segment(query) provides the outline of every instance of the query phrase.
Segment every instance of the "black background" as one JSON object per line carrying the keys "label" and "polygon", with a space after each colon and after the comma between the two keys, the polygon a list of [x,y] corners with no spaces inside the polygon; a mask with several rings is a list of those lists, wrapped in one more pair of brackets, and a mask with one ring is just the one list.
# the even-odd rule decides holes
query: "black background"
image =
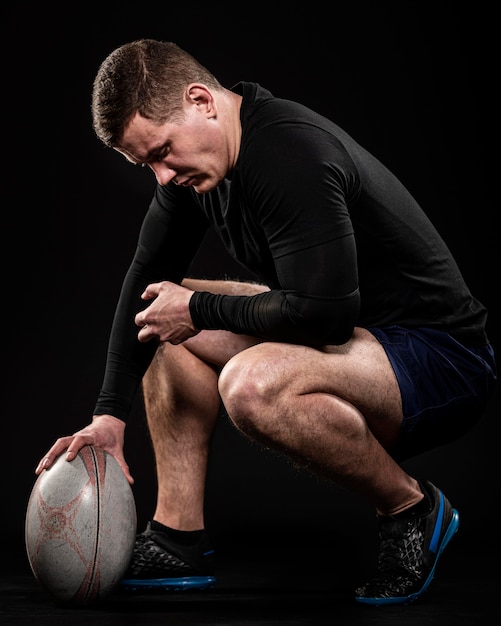
{"label": "black background", "polygon": [[[134,250],[137,234],[154,186],[153,173],[129,166],[115,151],[104,148],[94,136],[90,119],[90,96],[93,78],[104,57],[121,43],[144,36],[174,41],[191,52],[228,87],[240,80],[257,81],[278,96],[295,99],[331,117],[395,171],[421,203],[453,251],[472,290],[490,311],[489,334],[499,352],[499,231],[495,224],[494,186],[498,186],[498,164],[494,141],[494,88],[499,78],[494,56],[493,26],[495,19],[491,3],[357,1],[321,3],[177,3],[142,1],[137,2],[67,3],[13,3],[4,9],[2,116],[3,178],[3,399],[1,497],[3,539],[23,557],[24,517],[37,462],[58,436],[72,433],[89,422],[101,381],[108,334],[120,284]],[[289,464],[243,439],[223,418],[216,434],[208,481],[207,524],[215,533],[249,527],[276,528],[299,524],[308,529],[328,528],[340,515],[346,522],[346,534],[373,517],[372,510],[351,495],[291,468]],[[440,485],[462,514],[462,549],[489,541],[482,528],[499,494],[499,401],[496,397],[482,423],[461,440],[408,463],[409,470]],[[140,397],[127,428],[126,455],[136,482],[134,487],[140,527],[151,517],[155,496],[155,476]],[[206,243],[195,263],[207,276],[243,275],[213,240]]]}

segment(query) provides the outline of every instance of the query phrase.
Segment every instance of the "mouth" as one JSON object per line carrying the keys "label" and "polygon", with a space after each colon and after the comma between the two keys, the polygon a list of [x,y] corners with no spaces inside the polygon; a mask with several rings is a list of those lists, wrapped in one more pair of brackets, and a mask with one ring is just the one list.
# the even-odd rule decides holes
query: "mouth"
{"label": "mouth", "polygon": [[[207,187],[205,178],[200,176],[192,176],[185,179],[177,180],[172,181],[177,185],[186,188],[190,187],[194,189],[198,193],[204,193],[209,190],[209,187]],[[201,190],[201,186],[208,188]],[[210,189],[214,187],[210,186]]]}
{"label": "mouth", "polygon": [[184,180],[176,180],[174,181],[176,185],[180,186],[185,187],[193,186],[195,182],[195,177],[191,177]]}

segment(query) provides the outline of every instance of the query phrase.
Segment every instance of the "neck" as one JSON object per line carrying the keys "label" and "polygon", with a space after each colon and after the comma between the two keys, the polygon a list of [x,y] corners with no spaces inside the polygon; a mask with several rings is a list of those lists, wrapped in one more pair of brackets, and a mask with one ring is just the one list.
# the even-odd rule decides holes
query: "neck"
{"label": "neck", "polygon": [[226,135],[228,139],[227,144],[229,161],[232,169],[237,161],[240,149],[242,130],[240,116],[240,112],[242,100],[242,96],[226,89],[223,95],[222,101],[220,105],[224,109],[225,129]]}

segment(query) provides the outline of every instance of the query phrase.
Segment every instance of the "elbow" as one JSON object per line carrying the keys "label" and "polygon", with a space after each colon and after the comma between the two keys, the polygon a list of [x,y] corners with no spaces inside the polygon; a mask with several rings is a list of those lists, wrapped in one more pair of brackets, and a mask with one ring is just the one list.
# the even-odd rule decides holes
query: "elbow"
{"label": "elbow", "polygon": [[296,328],[301,328],[310,345],[341,345],[347,342],[352,336],[358,319],[360,306],[360,298],[358,290],[342,298],[330,299],[321,303],[310,300],[307,305],[302,307],[301,311],[296,310],[295,320]]}
{"label": "elbow", "polygon": [[310,342],[313,345],[342,345],[351,339],[355,328],[355,320],[348,318],[336,319],[338,320],[322,323],[317,323],[313,329]]}

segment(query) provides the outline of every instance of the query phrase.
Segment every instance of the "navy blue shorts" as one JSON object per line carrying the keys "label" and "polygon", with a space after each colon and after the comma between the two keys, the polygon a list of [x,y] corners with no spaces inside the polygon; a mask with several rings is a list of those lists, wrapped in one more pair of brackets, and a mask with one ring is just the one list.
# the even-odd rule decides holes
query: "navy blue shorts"
{"label": "navy blue shorts", "polygon": [[400,461],[440,445],[451,442],[463,435],[475,425],[483,416],[497,380],[497,371],[493,348],[489,345],[478,348],[467,348],[448,334],[431,328],[405,328],[398,325],[381,328],[367,328],[383,346],[395,372],[402,396],[403,420],[399,442],[390,452],[394,458]]}

